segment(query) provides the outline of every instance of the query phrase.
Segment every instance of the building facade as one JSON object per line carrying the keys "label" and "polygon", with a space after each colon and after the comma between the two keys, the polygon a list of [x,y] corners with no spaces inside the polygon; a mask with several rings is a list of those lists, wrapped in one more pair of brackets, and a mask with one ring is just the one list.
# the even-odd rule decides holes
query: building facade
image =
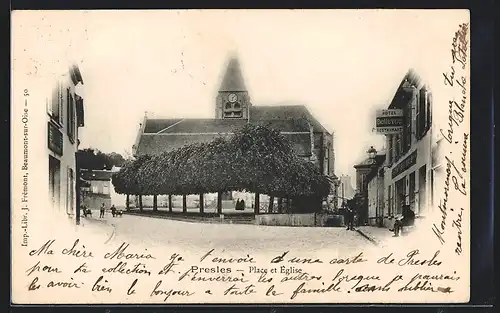
{"label": "building facade", "polygon": [[[433,133],[432,108],[432,94],[428,87],[423,84],[420,77],[411,69],[405,76],[399,86],[390,104],[388,109],[401,109],[403,113],[403,132],[386,135],[386,159],[377,171],[383,174],[383,208],[375,211],[380,213],[371,217],[382,218],[384,226],[391,228],[394,222],[394,216],[402,213],[402,205],[409,205],[418,218],[424,218],[434,207],[433,195],[435,187],[435,177],[440,167],[437,163],[440,139]],[[372,175],[370,179],[375,181],[371,184],[369,199],[381,194],[382,183]],[[381,202],[376,203],[381,206]]]}
{"label": "building facade", "polygon": [[367,195],[368,217],[368,224],[372,226],[383,226],[384,206],[384,187],[385,175],[383,166],[385,159],[385,153],[382,157],[381,155],[378,160],[367,175],[366,177],[367,187]]}
{"label": "building facade", "polygon": [[355,196],[357,205],[355,209],[356,209],[358,216],[358,223],[362,225],[371,223],[370,220],[374,218],[369,213],[369,204],[371,197],[369,190],[374,187],[369,184],[371,179],[374,177],[384,176],[378,174],[377,170],[380,165],[384,163],[386,156],[384,153],[379,153],[373,146],[367,151],[368,157],[360,163],[353,166],[356,170],[356,189]]}
{"label": "building facade", "polygon": [[111,195],[114,188],[111,181],[112,172],[107,170],[91,170],[81,169],[81,178],[87,183],[87,187],[85,187],[85,191],[82,196],[81,203],[90,209],[98,209],[104,204],[107,210],[111,207],[112,201]]}
{"label": "building facade", "polygon": [[347,175],[341,175],[339,178],[337,191],[338,197],[338,201],[337,205],[340,209],[345,200],[351,199],[354,197],[355,193],[355,189],[353,188],[351,176]]}
{"label": "building facade", "polygon": [[47,147],[46,162],[48,169],[49,200],[52,204],[55,212],[62,216],[67,216],[74,220],[76,212],[76,161],[75,154],[78,149],[79,141],[79,128],[84,126],[83,80],[78,66],[74,65],[69,68],[68,72],[58,77],[52,89],[52,95],[46,98],[47,112],[47,120],[46,129]]}
{"label": "building facade", "polygon": [[[335,162],[333,134],[326,130],[304,105],[276,105],[256,106],[251,103],[249,92],[245,85],[238,59],[232,58],[229,62],[224,76],[215,100],[215,115],[213,119],[151,119],[146,116],[141,124],[133,150],[135,156],[148,154],[155,155],[181,147],[194,142],[208,142],[218,137],[232,135],[236,130],[248,123],[265,125],[278,130],[292,142],[294,152],[300,157],[317,165],[322,173],[336,179],[334,174]],[[332,184],[331,193],[336,199],[337,188]],[[224,200],[233,200],[233,193],[225,194]],[[143,203],[149,202],[146,197]]]}

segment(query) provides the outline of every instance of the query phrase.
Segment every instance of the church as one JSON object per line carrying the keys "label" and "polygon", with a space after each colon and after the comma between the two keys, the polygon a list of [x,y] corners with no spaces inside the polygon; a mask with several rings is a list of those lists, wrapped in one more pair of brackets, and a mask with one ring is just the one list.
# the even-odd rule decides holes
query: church
{"label": "church", "polygon": [[[295,153],[300,157],[317,165],[322,173],[335,179],[334,170],[335,155],[333,145],[333,134],[326,130],[304,105],[255,105],[251,103],[249,92],[246,87],[238,58],[230,58],[227,68],[215,100],[214,119],[198,119],[194,118],[178,119],[155,119],[145,116],[141,125],[133,149],[134,157],[147,154],[156,155],[196,142],[208,142],[220,136],[231,136],[235,130],[249,123],[264,125],[277,130],[291,141]],[[237,197],[242,198],[241,194],[234,197],[234,193],[225,196],[227,201]],[[332,196],[335,197],[336,188],[332,185]]]}

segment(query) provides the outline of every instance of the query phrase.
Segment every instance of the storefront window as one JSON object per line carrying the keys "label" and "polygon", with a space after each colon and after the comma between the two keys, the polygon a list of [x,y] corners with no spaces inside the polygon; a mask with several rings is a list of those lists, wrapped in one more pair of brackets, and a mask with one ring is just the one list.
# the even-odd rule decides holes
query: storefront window
{"label": "storefront window", "polygon": [[406,177],[404,177],[400,179],[400,180],[396,182],[395,187],[395,202],[396,200],[395,206],[395,210],[394,214],[401,214],[402,212],[402,206],[405,202],[406,188]]}

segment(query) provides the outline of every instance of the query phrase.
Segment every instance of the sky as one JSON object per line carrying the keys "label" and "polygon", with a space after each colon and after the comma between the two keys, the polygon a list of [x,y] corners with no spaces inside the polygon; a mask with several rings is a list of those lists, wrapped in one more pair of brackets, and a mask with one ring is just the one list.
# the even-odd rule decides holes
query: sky
{"label": "sky", "polygon": [[450,62],[451,41],[459,23],[455,12],[435,10],[233,10],[192,10],[188,11],[50,11],[14,12],[13,22],[21,25],[13,31],[13,39],[27,44],[32,62],[47,71],[73,60],[79,65],[84,80],[85,124],[81,131],[81,148],[92,147],[105,152],[130,153],[145,112],[151,117],[177,118],[182,117],[213,118],[215,99],[229,56],[236,54],[239,59],[252,104],[305,104],[314,116],[334,135],[335,173],[354,176],[354,164],[363,160],[369,147],[383,148],[384,136],[374,133],[375,110],[387,107],[406,72],[412,67],[433,90],[434,86],[442,86],[442,73]]}

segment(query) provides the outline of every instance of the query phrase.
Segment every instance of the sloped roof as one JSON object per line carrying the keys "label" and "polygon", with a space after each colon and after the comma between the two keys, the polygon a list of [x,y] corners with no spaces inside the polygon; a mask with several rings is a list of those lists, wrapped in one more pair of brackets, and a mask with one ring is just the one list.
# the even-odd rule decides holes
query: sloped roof
{"label": "sloped roof", "polygon": [[[192,143],[209,142],[218,137],[224,137],[232,134],[238,129],[244,126],[248,121],[239,119],[145,119],[144,133],[140,135],[138,141],[135,152],[136,156],[147,154],[156,155],[166,151],[170,151]],[[294,151],[299,155],[304,156],[309,156],[311,152],[310,124],[306,119],[297,119],[269,120],[262,120],[250,121],[250,123],[267,126],[277,130],[290,139],[294,147]]]}
{"label": "sloped roof", "polygon": [[250,106],[250,112],[249,116],[251,121],[260,120],[281,120],[300,119],[304,119],[311,123],[314,132],[324,132],[329,133],[313,115],[309,111],[304,105],[278,105],[260,106]]}
{"label": "sloped roof", "polygon": [[238,128],[242,127],[246,124],[246,120],[230,119],[146,119],[145,124],[144,133],[222,133],[232,132]]}
{"label": "sloped roof", "polygon": [[232,58],[229,62],[219,90],[220,91],[247,91],[244,81],[239,62],[237,58]]}
{"label": "sloped roof", "polygon": [[258,120],[252,120],[248,121],[252,124],[266,126],[270,128],[275,129],[281,132],[310,132],[310,126],[309,122],[305,119],[301,118],[296,119],[280,120],[279,119],[269,120],[262,119]]}
{"label": "sloped roof", "polygon": [[[201,133],[205,134],[220,133],[232,133],[239,128],[243,127],[247,123],[247,120],[241,119],[146,119],[145,121],[144,134],[157,134],[190,133]],[[277,119],[271,120],[267,119],[251,120],[250,123],[258,125],[264,125],[282,132],[309,132],[309,122],[303,118],[292,118],[288,119]]]}
{"label": "sloped roof", "polygon": [[[210,142],[216,138],[229,136],[232,134],[217,134],[213,133],[201,134],[203,133],[189,134],[185,133],[181,134],[172,133],[170,134],[143,134],[140,139],[136,151],[137,156],[148,154],[151,155],[156,155],[182,147],[182,146],[194,143]],[[291,141],[294,151],[300,156],[311,156],[311,139],[309,134],[305,133],[284,133],[283,135]]]}
{"label": "sloped roof", "polygon": [[82,169],[81,174],[81,178],[87,181],[97,180],[102,181],[109,181],[111,178],[113,173],[111,171],[103,170],[88,170]]}
{"label": "sloped roof", "polygon": [[138,156],[147,154],[152,155],[158,155],[164,152],[170,151],[175,149],[180,148],[185,145],[196,143],[209,142],[213,140],[218,137],[223,137],[229,135],[209,134],[176,134],[172,135],[150,134],[143,134],[140,139],[138,145],[136,149],[136,155]]}
{"label": "sloped roof", "polygon": [[409,101],[410,99],[407,93],[404,89],[405,85],[413,86],[417,89],[423,88],[423,83],[421,77],[413,69],[409,69],[401,81],[389,106],[389,109],[399,108]]}

